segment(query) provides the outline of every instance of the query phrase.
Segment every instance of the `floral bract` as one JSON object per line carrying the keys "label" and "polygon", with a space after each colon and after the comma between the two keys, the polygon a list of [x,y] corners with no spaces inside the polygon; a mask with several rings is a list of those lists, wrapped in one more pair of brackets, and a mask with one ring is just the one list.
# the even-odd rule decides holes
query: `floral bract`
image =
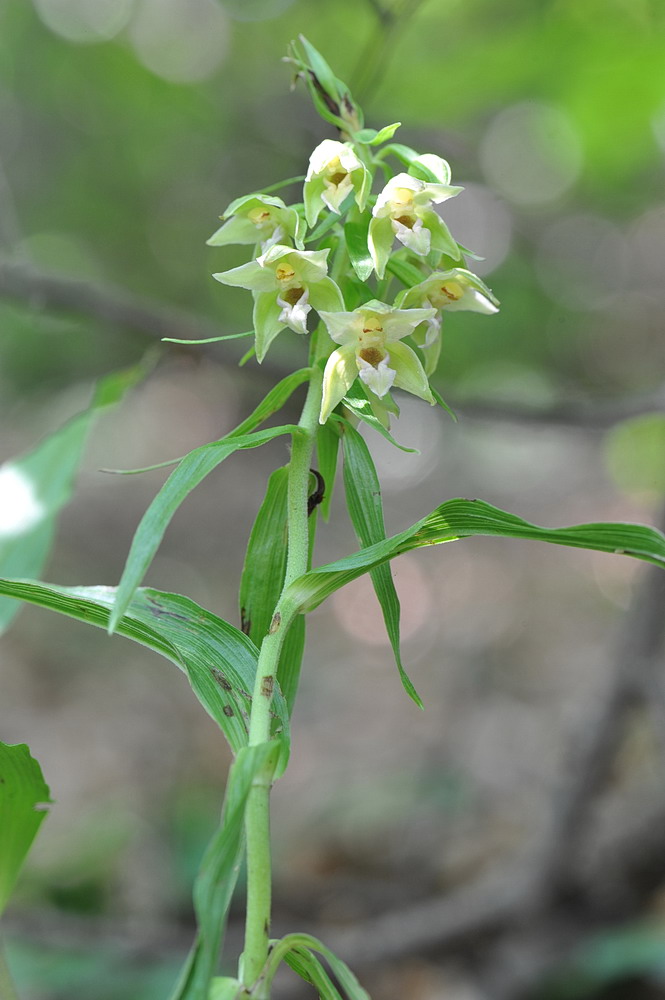
{"label": "floral bract", "polygon": [[432,318],[436,312],[435,308],[419,309],[395,309],[375,299],[351,312],[322,312],[321,316],[333,341],[341,346],[330,355],[324,372],[323,393],[320,422],[325,423],[332,410],[342,399],[357,377],[379,398],[383,398],[394,385],[418,396],[433,404],[434,400],[423,368],[414,351],[401,341],[420,324]]}

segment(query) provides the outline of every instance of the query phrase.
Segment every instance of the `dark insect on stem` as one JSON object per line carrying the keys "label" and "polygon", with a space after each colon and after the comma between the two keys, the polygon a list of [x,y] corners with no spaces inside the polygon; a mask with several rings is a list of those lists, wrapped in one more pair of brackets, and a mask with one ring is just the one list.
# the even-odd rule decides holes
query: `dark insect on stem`
{"label": "dark insect on stem", "polygon": [[318,505],[322,503],[325,495],[325,483],[323,478],[319,472],[314,469],[310,469],[310,472],[316,477],[316,486],[314,492],[308,496],[307,508],[308,518]]}

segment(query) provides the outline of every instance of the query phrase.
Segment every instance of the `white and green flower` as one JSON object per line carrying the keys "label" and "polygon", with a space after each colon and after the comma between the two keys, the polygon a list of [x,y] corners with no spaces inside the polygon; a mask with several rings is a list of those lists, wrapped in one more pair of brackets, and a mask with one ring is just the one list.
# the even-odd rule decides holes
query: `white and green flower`
{"label": "white and green flower", "polygon": [[451,311],[472,311],[489,315],[498,312],[499,303],[491,291],[478,276],[463,268],[455,268],[445,271],[434,272],[425,280],[399,294],[395,303],[401,308],[432,307],[436,310],[435,315],[415,329],[413,334],[414,340],[423,351],[425,359],[425,369],[429,376],[436,369],[441,347],[441,322],[443,313]]}
{"label": "white and green flower", "polygon": [[259,194],[243,196],[231,203],[221,217],[225,222],[207,241],[207,245],[216,246],[235,244],[260,244],[263,252],[276,243],[285,244],[290,238],[298,249],[302,249],[305,230],[305,221],[293,207],[286,206],[280,198]]}
{"label": "white and green flower", "polygon": [[272,341],[283,328],[287,327],[301,334],[307,334],[307,319],[311,310],[336,310],[344,308],[343,296],[338,286],[327,274],[327,257],[330,250],[303,251],[282,245],[273,245],[257,259],[230,270],[212,275],[221,283],[251,290],[255,296],[253,316],[257,360],[262,361]]}
{"label": "white and green flower", "polygon": [[361,211],[364,209],[370,189],[371,179],[370,173],[358,157],[350,144],[327,139],[318,145],[311,155],[305,182],[303,196],[307,224],[312,228],[324,206],[340,215],[340,207],[350,193],[354,192],[356,204]]}
{"label": "white and green flower", "polygon": [[435,402],[424,370],[414,351],[401,341],[419,325],[433,317],[437,311],[433,308],[397,309],[375,299],[350,312],[319,312],[332,340],[341,346],[330,355],[324,371],[323,394],[320,422],[325,423],[333,409],[343,398],[357,377],[381,400],[394,385],[412,393],[432,404]]}
{"label": "white and green flower", "polygon": [[448,228],[432,206],[455,196],[464,189],[446,184],[428,183],[406,173],[400,173],[391,179],[377,197],[369,227],[368,246],[378,276],[382,279],[395,238],[414,253],[424,257],[433,250],[442,251],[457,260],[460,256],[460,251]]}

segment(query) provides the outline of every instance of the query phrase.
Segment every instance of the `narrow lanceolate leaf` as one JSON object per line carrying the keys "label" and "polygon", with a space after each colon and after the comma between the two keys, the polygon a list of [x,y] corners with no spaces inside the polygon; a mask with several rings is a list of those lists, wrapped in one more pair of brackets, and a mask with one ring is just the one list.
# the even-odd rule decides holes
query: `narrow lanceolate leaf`
{"label": "narrow lanceolate leaf", "polygon": [[316,447],[318,470],[323,480],[324,486],[324,495],[319,508],[323,518],[327,521],[330,513],[330,507],[332,499],[336,474],[340,437],[333,423],[329,421],[317,428],[317,443]]}
{"label": "narrow lanceolate leaf", "polygon": [[388,440],[392,444],[399,449],[408,453],[418,453],[416,449],[401,445],[397,442],[374,414],[367,396],[363,389],[359,384],[359,379],[351,386],[343,400],[343,405],[362,421],[366,423]]}
{"label": "narrow lanceolate leaf", "polygon": [[267,633],[283,587],[287,553],[287,505],[288,467],[283,467],[274,471],[270,476],[265,496],[257,515],[249,539],[240,583],[239,596],[241,628],[259,648]]}
{"label": "narrow lanceolate leaf", "polygon": [[299,433],[296,427],[287,425],[249,434],[262,422],[282,407],[296,388],[310,377],[311,369],[302,369],[286,377],[275,386],[249,416],[224,438],[195,449],[183,458],[157,495],[143,517],[136,531],[118,590],[117,604],[109,621],[109,632],[113,632],[128,606],[134,592],[141,582],[160,544],[170,520],[187,495],[218,465],[235,450],[256,447],[283,433]]}
{"label": "narrow lanceolate leaf", "polygon": [[592,523],[554,529],[540,527],[480,500],[457,499],[446,502],[420,521],[404,531],[340,560],[314,569],[294,581],[285,596],[299,605],[301,612],[310,611],[336,590],[389,559],[424,546],[434,545],[479,535],[529,539],[555,544],[632,556],[665,567],[665,536],[654,528],[630,523]]}
{"label": "narrow lanceolate leaf", "polygon": [[300,978],[314,987],[321,1000],[343,1000],[343,999],[321,962],[314,954],[305,948],[293,947],[285,957],[285,961]]}
{"label": "narrow lanceolate leaf", "polygon": [[[221,728],[234,752],[247,745],[247,729],[258,656],[258,651],[250,639],[234,627],[185,597],[146,588],[137,591],[117,628],[119,633],[163,655],[185,673],[197,697],[207,712]],[[105,630],[116,596],[115,587],[81,587],[67,588],[27,581],[0,579],[0,594],[40,606]],[[288,742],[288,716],[283,695],[277,689],[272,706],[274,712],[273,733],[282,735]]]}
{"label": "narrow lanceolate leaf", "polygon": [[[233,891],[236,885],[242,857],[245,808],[254,777],[265,769],[274,774],[280,752],[278,741],[242,748],[229,772],[221,823],[206,850],[194,887],[194,902],[198,925],[197,938],[170,1000],[209,1000],[209,989],[216,975],[224,926]],[[232,991],[221,996],[233,995]]]}
{"label": "narrow lanceolate leaf", "polygon": [[[365,547],[384,541],[386,537],[379,479],[372,459],[364,439],[347,421],[344,426],[343,442],[344,462],[344,480],[348,510],[360,545]],[[406,692],[421,709],[423,704],[402,664],[400,649],[400,604],[393,580],[389,564],[384,562],[369,571],[376,595],[381,607],[387,632],[394,654],[401,680]]]}
{"label": "narrow lanceolate leaf", "polygon": [[[99,383],[90,407],[40,443],[34,450],[19,458],[11,460],[0,466],[0,575],[25,577],[40,577],[52,545],[57,515],[70,498],[86,438],[94,419],[101,410],[119,401],[123,394],[145,374],[145,368],[140,365],[128,370],[112,374]],[[16,602],[0,600],[0,632],[6,628],[20,607]]]}
{"label": "narrow lanceolate leaf", "polygon": [[[267,490],[250,535],[241,580],[239,598],[242,629],[259,648],[268,630],[284,584],[287,555],[287,505],[288,467],[273,471],[269,481]],[[277,672],[278,681],[290,714],[297,689],[305,642],[305,620],[301,615],[291,625],[284,641]]]}
{"label": "narrow lanceolate leaf", "polygon": [[351,263],[360,281],[365,282],[371,274],[374,268],[374,264],[368,249],[368,231],[371,218],[370,212],[361,213],[355,206],[349,212],[348,219],[344,226],[345,240]]}
{"label": "narrow lanceolate leaf", "polygon": [[24,744],[14,745],[0,743],[0,913],[2,913],[12,891],[21,867],[51,802],[50,793],[38,763],[31,755],[28,747]]}
{"label": "narrow lanceolate leaf", "polygon": [[267,969],[267,977],[270,981],[281,962],[285,961],[303,978],[311,982],[321,981],[324,991],[321,995],[340,997],[338,991],[333,987],[334,993],[330,993],[330,980],[314,953],[322,955],[326,960],[339,984],[350,1000],[370,1000],[369,996],[345,963],[319,940],[311,935],[299,933],[292,933],[281,939],[271,941],[270,957]]}
{"label": "narrow lanceolate leaf", "polygon": [[117,592],[116,604],[109,622],[109,633],[113,632],[127,609],[135,591],[141,582],[158,549],[167,527],[178,508],[193,489],[226,458],[237,450],[257,447],[281,435],[301,433],[296,425],[285,425],[242,435],[232,434],[218,441],[199,447],[186,455],[169,477],[145,513],[136,531]]}

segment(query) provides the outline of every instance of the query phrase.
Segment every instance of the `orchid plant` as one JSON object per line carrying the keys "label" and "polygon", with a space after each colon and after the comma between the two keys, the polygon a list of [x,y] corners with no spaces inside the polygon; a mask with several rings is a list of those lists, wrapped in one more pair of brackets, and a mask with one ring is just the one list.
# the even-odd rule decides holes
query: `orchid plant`
{"label": "orchid plant", "polygon": [[[99,407],[117,401],[142,372],[121,373],[102,383],[91,409],[12,467],[12,473],[42,506],[24,524],[0,535],[0,623],[7,625],[19,599],[126,636],[159,652],[185,672],[197,697],[225,735],[236,758],[229,772],[221,822],[204,856],[193,891],[198,934],[170,1000],[269,1000],[277,967],[285,961],[325,1000],[367,1000],[366,992],[341,959],[306,932],[271,939],[270,790],[288,765],[290,720],[297,692],[305,639],[305,615],[347,582],[369,572],[381,607],[400,678],[409,697],[423,707],[400,655],[400,608],[389,566],[390,560],[410,550],[478,535],[517,537],[625,554],[665,566],[665,537],[650,527],[626,524],[591,524],[545,529],[479,500],[451,499],[393,537],[385,537],[379,480],[362,431],[391,437],[391,420],[399,416],[397,389],[449,410],[431,381],[438,363],[445,312],[465,310],[491,315],[499,309],[494,293],[466,265],[467,252],[454,240],[445,221],[445,201],[461,194],[444,159],[392,141],[399,122],[378,130],[364,127],[362,113],[349,91],[303,37],[291,45],[289,59],[324,120],[337,130],[337,139],[325,138],[311,154],[300,201],[289,205],[273,193],[291,182],[238,198],[223,212],[221,226],[208,241],[215,248],[237,243],[252,248],[248,262],[213,275],[219,282],[250,291],[253,299],[252,346],[245,357],[262,362],[276,337],[288,330],[300,336],[307,363],[281,380],[238,428],[180,458],[138,526],[119,587],[66,588],[16,577],[40,575],[53,519],[66,498],[85,430]],[[183,597],[139,586],[174,512],[206,475],[237,450],[255,448],[282,435],[292,439],[289,463],[273,472],[249,540],[239,588],[239,628]],[[4,903],[43,816],[34,804],[48,804],[49,792],[26,747],[0,746],[0,904]],[[316,518],[329,512],[340,450],[343,462],[345,499],[360,547],[356,552],[326,565],[313,565]],[[245,943],[234,975],[219,975],[218,961],[224,924],[243,858],[247,866]],[[305,383],[308,389],[299,423],[259,428]],[[58,458],[59,478],[53,479],[54,454]]]}

